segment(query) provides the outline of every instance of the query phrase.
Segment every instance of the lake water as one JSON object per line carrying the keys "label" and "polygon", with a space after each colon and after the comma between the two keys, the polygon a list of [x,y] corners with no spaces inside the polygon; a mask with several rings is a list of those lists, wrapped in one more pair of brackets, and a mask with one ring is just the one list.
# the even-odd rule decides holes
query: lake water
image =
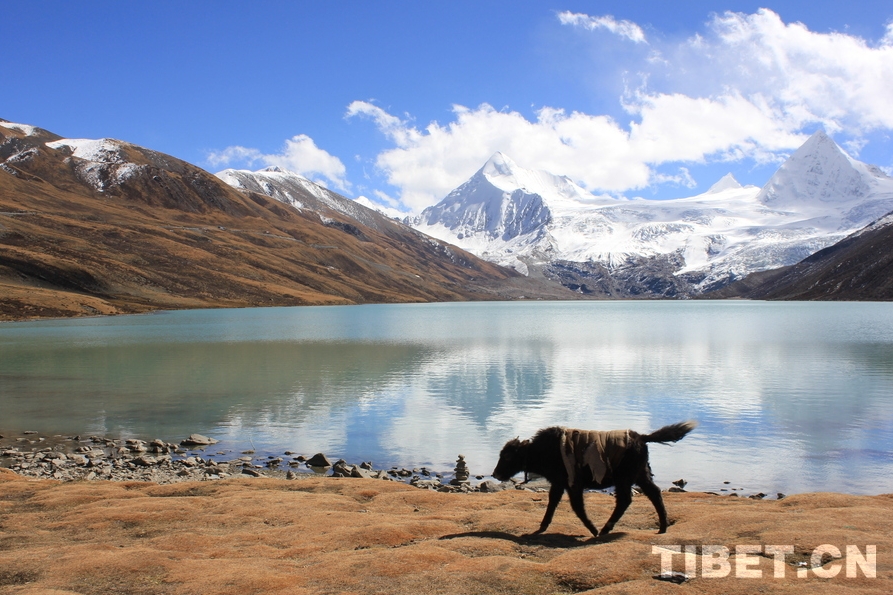
{"label": "lake water", "polygon": [[701,426],[675,446],[650,446],[656,481],[663,488],[684,477],[694,491],[740,488],[744,494],[827,490],[869,494],[893,491],[893,303],[780,303],[737,301],[591,301],[380,305],[187,311],[135,316],[0,324],[0,431],[36,430],[43,434],[96,435],[177,441],[195,432],[221,440],[210,450],[232,452],[253,448],[260,454],[322,453],[354,463],[370,459],[377,468],[424,466],[450,472],[459,453],[465,455],[473,475],[491,472],[502,444],[513,436],[528,437],[541,427],[556,425],[594,429],[632,428],[643,433],[685,419],[697,419]]}

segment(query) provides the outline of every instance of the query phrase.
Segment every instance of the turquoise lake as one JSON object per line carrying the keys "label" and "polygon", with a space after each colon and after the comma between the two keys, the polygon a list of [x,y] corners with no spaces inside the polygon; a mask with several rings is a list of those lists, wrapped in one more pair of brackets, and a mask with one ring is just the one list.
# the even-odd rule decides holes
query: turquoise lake
{"label": "turquoise lake", "polygon": [[129,437],[177,442],[194,432],[220,439],[211,451],[228,453],[253,448],[258,454],[321,453],[353,463],[372,461],[377,468],[426,466],[436,471],[451,471],[458,454],[464,454],[473,475],[490,475],[503,442],[551,425],[598,429],[632,428],[643,433],[685,419],[697,419],[701,426],[677,445],[649,447],[656,482],[663,488],[684,477],[692,490],[774,492],[836,491],[865,494],[893,493],[893,303],[831,303],[724,301],[586,301],[422,304],[183,311],[130,316],[0,324],[0,432],[32,430],[47,434]]}

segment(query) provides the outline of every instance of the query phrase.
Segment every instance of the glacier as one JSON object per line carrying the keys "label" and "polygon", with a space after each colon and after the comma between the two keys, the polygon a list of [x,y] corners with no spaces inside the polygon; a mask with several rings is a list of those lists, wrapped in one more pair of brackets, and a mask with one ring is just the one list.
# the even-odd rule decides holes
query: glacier
{"label": "glacier", "polygon": [[629,199],[594,195],[563,176],[521,168],[503,153],[497,153],[467,181],[437,203],[405,221],[422,232],[455,245],[497,264],[512,267],[526,275],[555,263],[581,263],[596,264],[610,272],[653,258],[673,264],[672,274],[688,279],[694,294],[707,291],[754,272],[795,263],[893,211],[893,180],[879,169],[850,158],[825,132],[817,131],[787,159],[763,187],[742,186],[729,173],[703,194],[671,200]]}

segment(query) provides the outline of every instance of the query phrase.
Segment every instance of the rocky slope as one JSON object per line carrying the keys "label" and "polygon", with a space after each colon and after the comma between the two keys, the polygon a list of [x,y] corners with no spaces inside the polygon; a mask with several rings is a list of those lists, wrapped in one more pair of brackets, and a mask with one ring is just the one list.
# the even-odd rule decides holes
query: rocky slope
{"label": "rocky slope", "polygon": [[[531,292],[513,287],[519,276],[355,204],[352,217],[337,208],[296,209],[251,188],[237,190],[205,171],[173,157],[117,140],[65,139],[37,127],[0,121],[0,319],[130,312],[179,308],[482,299],[491,299]],[[308,204],[326,202],[312,186],[293,190],[296,201]]]}
{"label": "rocky slope", "polygon": [[753,272],[793,264],[813,253],[836,242],[893,209],[893,180],[876,168],[849,158],[824,132],[817,132],[781,166],[763,188],[743,187],[728,175],[702,195],[674,200],[625,200],[591,195],[566,178],[522,169],[504,155],[496,154],[470,180],[410,221],[417,229],[456,244],[484,258],[527,274],[537,270],[570,288],[596,296],[626,297],[640,295],[660,297],[695,295],[719,287]]}
{"label": "rocky slope", "polygon": [[713,293],[707,293],[704,297],[718,298],[741,297],[756,299],[808,300],[893,300],[893,214],[889,214],[839,242],[812,255],[795,265],[752,274]]}

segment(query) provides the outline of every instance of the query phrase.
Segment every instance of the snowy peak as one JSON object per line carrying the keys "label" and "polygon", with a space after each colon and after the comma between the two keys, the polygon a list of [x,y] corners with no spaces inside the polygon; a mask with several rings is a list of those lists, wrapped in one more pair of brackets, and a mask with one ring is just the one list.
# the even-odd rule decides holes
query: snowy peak
{"label": "snowy peak", "polygon": [[545,198],[556,198],[567,192],[569,180],[544,172],[533,172],[521,168],[502,152],[497,152],[467,181],[453,191],[439,203],[423,211],[415,221],[416,225],[423,229],[427,226],[442,226],[451,233],[444,234],[451,240],[480,236],[481,238],[507,241],[517,236],[534,232],[552,218]]}
{"label": "snowy peak", "polygon": [[594,196],[576,184],[568,177],[555,175],[549,172],[540,170],[529,170],[521,167],[508,156],[501,152],[496,152],[472,178],[465,185],[479,185],[483,182],[504,192],[511,193],[519,190],[526,194],[536,194],[542,197],[549,204],[564,200],[591,202],[595,200]]}
{"label": "snowy peak", "polygon": [[753,272],[792,264],[893,210],[893,180],[874,168],[850,158],[823,132],[817,132],[779,168],[764,188],[744,187],[729,173],[702,195],[672,200],[624,200],[593,196],[563,176],[521,168],[503,153],[495,153],[476,174],[411,223],[423,232],[456,244],[484,258],[524,272],[531,265],[548,267],[565,263],[597,263],[614,270],[647,260],[670,276],[687,275],[698,292]]}
{"label": "snowy peak", "polygon": [[514,161],[504,154],[500,152],[496,152],[485,164],[480,170],[481,174],[490,179],[505,177],[515,177],[515,173],[518,169],[517,165]]}
{"label": "snowy peak", "polygon": [[793,209],[807,205],[845,204],[863,199],[870,191],[877,174],[864,164],[847,156],[834,141],[822,131],[817,131],[781,166],[764,187],[758,197],[761,202],[774,208]]}
{"label": "snowy peak", "polygon": [[729,173],[724,176],[721,179],[711,186],[705,194],[716,194],[729,189],[741,189],[742,187],[732,173]]}

